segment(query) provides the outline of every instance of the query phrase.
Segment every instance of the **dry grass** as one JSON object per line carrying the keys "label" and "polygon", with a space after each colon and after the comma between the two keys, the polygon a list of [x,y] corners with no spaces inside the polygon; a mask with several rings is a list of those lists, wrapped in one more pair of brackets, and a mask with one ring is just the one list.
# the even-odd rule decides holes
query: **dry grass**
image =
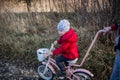
{"label": "dry grass", "polygon": [[[95,35],[96,31],[102,27],[97,24],[98,21],[95,16],[91,17],[91,15],[88,15],[87,19],[83,19],[85,18],[79,15],[80,18],[78,19],[77,20],[78,16],[74,13],[64,13],[66,14],[61,13],[57,14],[59,13],[13,13],[7,12],[5,13],[1,13],[0,16],[1,21],[0,22],[0,56],[1,62],[4,58],[4,60],[9,62],[12,60],[17,59],[15,58],[23,59],[27,60],[27,63],[35,62],[37,64],[36,54],[36,50],[39,48],[44,47],[50,47],[50,43],[54,41],[57,37],[56,28],[56,26],[60,19],[66,18],[66,19],[70,20],[71,24],[72,27],[74,28],[78,35],[79,39],[78,43],[80,56],[78,63],[79,64],[85,53],[87,49],[91,42],[93,35]],[[94,79],[97,80],[108,80],[109,77],[111,72],[114,56],[112,48],[113,45],[109,45],[110,41],[107,41],[109,37],[104,37],[102,38],[96,42],[96,44],[90,53],[83,67],[89,70],[95,75]],[[103,42],[103,40],[105,41],[107,42]]]}
{"label": "dry grass", "polygon": [[[78,63],[79,65],[81,61],[86,52],[88,47],[97,31],[105,26],[107,26],[114,20],[113,17],[117,17],[118,18],[117,16],[112,14],[116,14],[119,10],[116,9],[117,12],[113,13],[112,12],[112,7],[115,12],[115,10],[116,4],[110,5],[112,2],[109,0],[102,1],[98,0],[94,1],[95,0],[70,0],[69,2],[66,0],[61,0],[57,1],[53,0],[47,0],[47,2],[43,0],[32,0],[31,4],[31,5],[24,1],[31,1],[31,0],[17,0],[10,1],[8,2],[3,0],[1,3],[1,11],[5,11],[4,13],[0,13],[0,60],[3,61],[10,62],[16,58],[24,60],[26,64],[27,62],[28,64],[32,63],[37,64],[36,54],[36,50],[39,48],[44,47],[50,47],[50,43],[54,41],[58,37],[56,32],[56,26],[59,21],[60,20],[65,18],[69,20],[71,24],[71,27],[73,27],[77,33],[79,39],[78,43],[80,56],[79,59]],[[112,67],[115,54],[111,54],[113,53],[113,45],[114,39],[110,36],[114,36],[115,35],[111,35],[109,36],[100,36],[100,38],[96,43],[90,53],[83,67],[91,71],[95,76],[94,75],[94,80],[108,80],[111,72]],[[19,12],[17,13],[12,13],[15,12],[17,11]],[[50,10],[52,11],[48,12],[46,12]],[[62,13],[57,13],[57,12],[61,12]],[[45,5],[47,6],[42,6]],[[26,12],[29,11],[31,12]]]}

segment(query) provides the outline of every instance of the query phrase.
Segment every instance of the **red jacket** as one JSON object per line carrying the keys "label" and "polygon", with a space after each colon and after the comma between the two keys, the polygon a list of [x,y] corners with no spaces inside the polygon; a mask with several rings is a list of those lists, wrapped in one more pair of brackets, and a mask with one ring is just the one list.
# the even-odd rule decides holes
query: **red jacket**
{"label": "red jacket", "polygon": [[59,38],[58,43],[61,45],[53,51],[53,54],[56,55],[61,54],[66,58],[70,59],[71,60],[77,58],[78,58],[78,48],[76,43],[77,41],[77,36],[74,30],[72,29],[69,30],[69,31],[64,34],[64,35]]}

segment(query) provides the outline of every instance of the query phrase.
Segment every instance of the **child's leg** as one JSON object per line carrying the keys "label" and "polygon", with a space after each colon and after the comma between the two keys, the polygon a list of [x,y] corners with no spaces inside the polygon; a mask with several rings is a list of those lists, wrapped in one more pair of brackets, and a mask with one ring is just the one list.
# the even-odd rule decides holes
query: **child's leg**
{"label": "child's leg", "polygon": [[65,68],[64,67],[62,64],[62,62],[65,62],[65,65],[68,65],[67,61],[69,61],[69,59],[65,58],[61,55],[55,58],[56,62],[56,63],[60,69],[61,71]]}
{"label": "child's leg", "polygon": [[65,62],[65,66],[69,66],[69,64],[66,60]]}

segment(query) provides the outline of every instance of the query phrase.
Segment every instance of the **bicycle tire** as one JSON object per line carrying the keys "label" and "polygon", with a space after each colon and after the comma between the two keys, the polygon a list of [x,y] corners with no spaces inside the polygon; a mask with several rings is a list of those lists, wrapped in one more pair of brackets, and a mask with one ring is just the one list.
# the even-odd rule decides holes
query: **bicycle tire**
{"label": "bicycle tire", "polygon": [[73,74],[78,77],[80,78],[78,79],[76,79],[72,74],[71,79],[74,80],[94,80],[91,78],[93,77],[88,74],[84,72],[78,71],[76,72],[73,73]]}
{"label": "bicycle tire", "polygon": [[47,68],[47,72],[46,70],[45,74],[43,74],[44,68],[45,70],[45,65],[41,65],[39,66],[38,67],[38,73],[40,77],[44,80],[52,80],[54,76],[52,72],[48,66]]}

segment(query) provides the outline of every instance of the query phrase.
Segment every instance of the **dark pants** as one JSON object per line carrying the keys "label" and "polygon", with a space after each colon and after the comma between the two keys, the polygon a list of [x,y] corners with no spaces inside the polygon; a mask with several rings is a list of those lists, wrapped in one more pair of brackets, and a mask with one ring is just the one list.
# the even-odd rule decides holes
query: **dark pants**
{"label": "dark pants", "polygon": [[115,58],[113,70],[111,75],[110,80],[120,80],[120,50],[116,50],[116,57]]}
{"label": "dark pants", "polygon": [[62,72],[64,68],[64,67],[62,63],[64,63],[66,67],[67,65],[68,67],[68,62],[67,61],[71,60],[64,57],[61,55],[55,58],[56,63]]}

